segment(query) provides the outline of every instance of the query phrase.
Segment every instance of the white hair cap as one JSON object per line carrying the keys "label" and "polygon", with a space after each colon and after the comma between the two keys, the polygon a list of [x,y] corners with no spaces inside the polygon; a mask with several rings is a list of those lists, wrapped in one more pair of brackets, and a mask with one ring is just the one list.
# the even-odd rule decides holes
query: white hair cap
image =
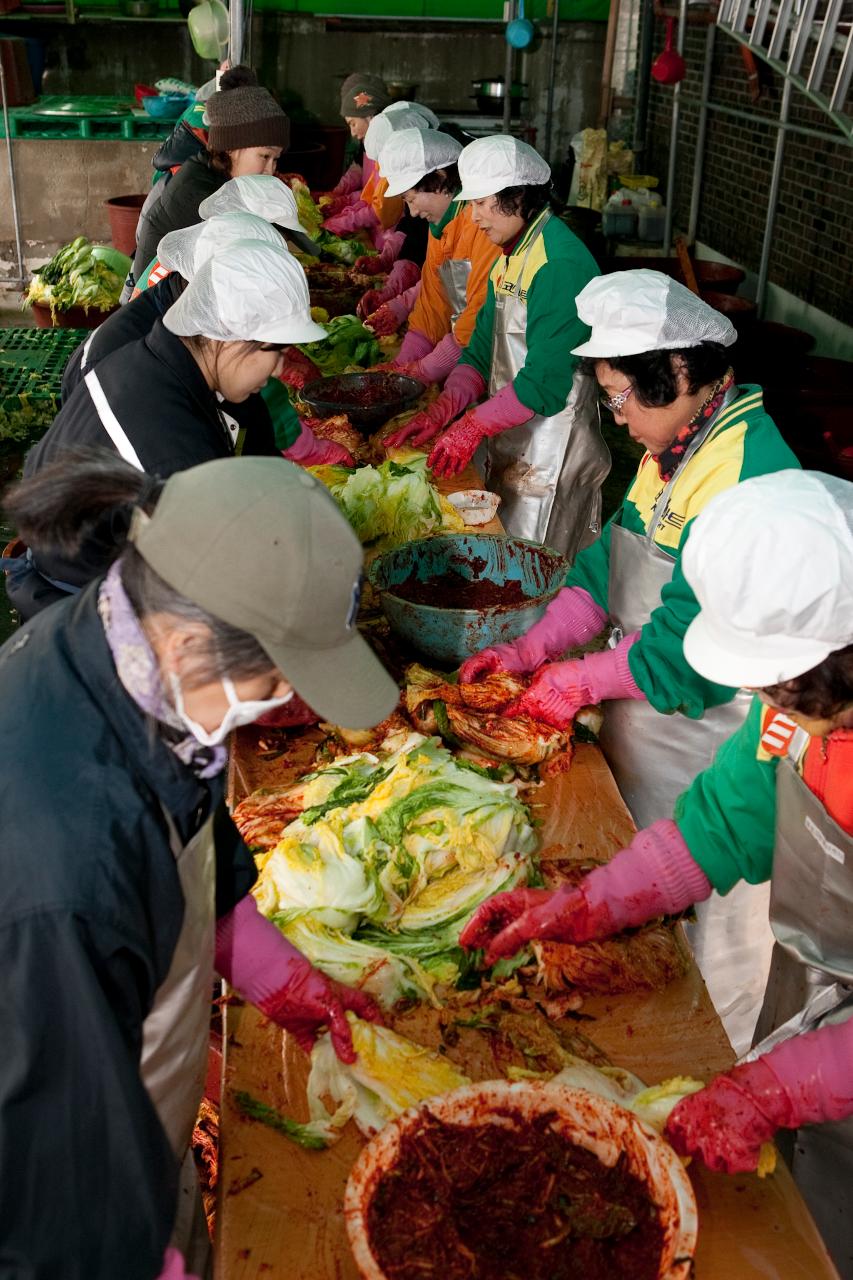
{"label": "white hair cap", "polygon": [[190,282],[182,295],[165,313],[162,323],[174,334],[185,336],[197,335],[224,342],[245,341],[278,344],[304,343],[326,339],[326,331],[311,319],[308,283],[302,267],[284,247],[252,240],[234,243],[227,254],[207,260]]}
{"label": "white hair cap", "polygon": [[239,212],[251,214],[282,227],[297,232],[305,232],[305,228],[300,224],[295,197],[288,185],[275,176],[262,174],[255,174],[232,178],[199,204],[199,215],[203,219],[231,212]]}
{"label": "white hair cap", "polygon": [[378,162],[381,174],[388,182],[387,196],[397,196],[412,188],[427,174],[456,163],[463,146],[456,140],[448,135],[436,130],[423,131],[415,127],[393,134],[381,151]]}
{"label": "white hair cap", "polygon": [[403,109],[389,113],[384,112],[372,118],[365,135],[363,142],[365,153],[369,159],[377,161],[380,153],[393,133],[408,129],[415,128],[425,131],[431,127],[424,115],[411,109]]}
{"label": "white hair cap", "polygon": [[253,240],[284,248],[283,238],[273,225],[262,218],[244,213],[231,212],[217,216],[189,227],[167,233],[158,244],[158,262],[170,271],[177,271],[185,280],[190,280],[205,262],[216,256],[224,254],[237,242]]}
{"label": "white hair cap", "polygon": [[475,140],[463,149],[458,160],[462,189],[459,199],[466,200],[480,199],[493,195],[509,187],[524,185],[543,185],[550,180],[551,168],[534,148],[519,139],[506,135],[496,135]]}
{"label": "white hair cap", "polygon": [[440,123],[438,117],[430,108],[423,104],[416,102],[409,102],[401,100],[392,103],[384,109],[383,114],[391,114],[400,110],[412,110],[422,115],[427,121],[431,129],[437,129]]}
{"label": "white hair cap", "polygon": [[575,355],[604,359],[639,354],[655,350],[688,348],[709,340],[727,346],[735,342],[737,334],[730,320],[684,286],[664,273],[647,269],[616,272],[593,279],[577,294],[576,304],[578,317],[592,329],[589,340],[572,350]]}
{"label": "white hair cap", "polygon": [[713,497],[696,519],[681,555],[681,568],[701,607],[685,634],[683,646],[687,661],[705,678],[727,686],[760,688],[800,676],[836,651],[853,643],[853,483],[828,475],[791,469],[748,479]]}

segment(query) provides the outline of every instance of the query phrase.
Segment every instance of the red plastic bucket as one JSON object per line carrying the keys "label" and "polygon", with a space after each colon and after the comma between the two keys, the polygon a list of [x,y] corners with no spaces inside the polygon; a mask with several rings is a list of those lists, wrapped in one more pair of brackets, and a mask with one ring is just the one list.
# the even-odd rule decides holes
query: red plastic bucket
{"label": "red plastic bucket", "polygon": [[140,211],[146,199],[145,193],[110,198],[105,203],[110,225],[112,245],[133,259],[136,249],[136,230]]}
{"label": "red plastic bucket", "polygon": [[81,307],[72,307],[66,310],[57,310],[52,317],[49,305],[33,302],[31,306],[37,328],[47,329],[51,327],[94,330],[110,315],[117,310],[117,306],[107,311],[91,308],[87,312]]}

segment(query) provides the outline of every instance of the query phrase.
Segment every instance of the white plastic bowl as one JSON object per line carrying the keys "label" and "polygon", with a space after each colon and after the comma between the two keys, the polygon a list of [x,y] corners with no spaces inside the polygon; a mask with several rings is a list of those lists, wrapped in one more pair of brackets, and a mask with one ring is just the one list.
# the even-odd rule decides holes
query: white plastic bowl
{"label": "white plastic bowl", "polygon": [[[624,1150],[629,1170],[643,1182],[660,1210],[664,1233],[659,1280],[688,1280],[699,1226],[693,1189],[681,1162],[669,1144],[633,1114],[605,1099],[582,1090],[546,1082],[516,1082],[495,1081],[466,1086],[424,1104],[436,1119],[451,1123],[492,1123],[510,1127],[505,1111],[517,1112],[525,1121],[550,1110],[556,1113],[555,1128],[568,1139],[594,1153],[605,1165],[613,1166]],[[362,1151],[351,1172],[344,1197],[344,1213],[351,1250],[363,1280],[387,1280],[370,1247],[367,1226],[369,1204],[380,1176],[394,1165],[402,1136],[418,1124],[421,1108],[411,1108],[383,1128]]]}
{"label": "white plastic bowl", "polygon": [[448,500],[461,516],[466,525],[473,526],[485,524],[494,518],[501,500],[498,495],[486,490],[470,489],[447,495]]}

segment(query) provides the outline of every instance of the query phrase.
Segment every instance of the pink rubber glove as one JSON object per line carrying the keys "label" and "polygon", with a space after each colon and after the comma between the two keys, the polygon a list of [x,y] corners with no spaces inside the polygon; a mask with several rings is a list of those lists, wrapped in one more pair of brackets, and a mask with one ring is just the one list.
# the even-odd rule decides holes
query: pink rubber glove
{"label": "pink rubber glove", "polygon": [[485,382],[481,374],[471,365],[460,364],[453,370],[441,394],[429,408],[415,415],[408,424],[385,439],[385,449],[401,447],[405,442],[417,448],[431,440],[442,428],[482,394],[485,388]]}
{"label": "pink rubber glove", "polygon": [[626,637],[614,648],[586,655],[579,660],[546,664],[538,670],[526,691],[501,713],[506,716],[528,716],[559,728],[567,727],[581,707],[616,698],[644,700],[645,695],[634,682],[628,663],[628,653],[641,634],[637,631]]}
{"label": "pink rubber glove", "polygon": [[379,226],[378,218],[370,206],[359,200],[356,204],[350,206],[334,216],[326,218],[322,224],[322,228],[338,236],[351,235],[361,229],[373,229]]}
{"label": "pink rubber glove", "polygon": [[841,1120],[853,1114],[853,1019],[790,1038],[763,1055],[716,1078],[703,1090],[682,1100],[670,1114],[665,1133],[678,1153],[700,1157],[708,1168],[729,1174],[756,1170],[762,1143],[771,1140],[777,1129]]}
{"label": "pink rubber glove", "polygon": [[400,351],[394,363],[398,367],[419,361],[433,350],[433,344],[423,333],[410,327],[404,337]]}
{"label": "pink rubber glove", "polygon": [[385,303],[394,300],[399,314],[407,318],[415,304],[420,292],[420,268],[407,260],[401,260],[394,264],[384,286],[380,289],[371,289],[364,294],[357,305],[357,314],[362,318],[371,315]]}
{"label": "pink rubber glove", "polygon": [[361,165],[353,163],[344,173],[330,194],[338,196],[348,195],[356,191],[360,192],[363,188],[364,182]]}
{"label": "pink rubber glove", "polygon": [[527,673],[533,671],[545,661],[556,659],[567,649],[585,644],[599,634],[607,621],[607,614],[596,603],[587,591],[578,587],[562,588],[548,606],[543,616],[527,633],[511,643],[498,645],[485,649],[465,661],[458,672],[461,683],[469,683],[493,672]]}
{"label": "pink rubber glove", "polygon": [[497,894],[479,907],[459,937],[465,948],[486,948],[486,964],[490,966],[503,956],[513,956],[532,939],[580,943],[609,936],[624,928],[637,926],[660,915],[674,914],[710,896],[713,887],[690,852],[674,821],[662,820],[637,833],[629,846],[605,865],[588,874],[579,886],[549,890],[516,890]]}
{"label": "pink rubber glove", "polygon": [[392,271],[405,242],[405,234],[392,230],[381,232],[380,237],[374,237],[374,245],[380,251],[373,255],[365,255],[356,259],[350,273],[373,275]]}
{"label": "pink rubber glove", "polygon": [[254,898],[249,894],[216,924],[215,964],[217,972],[244,998],[257,1006],[265,1015],[288,1031],[306,1052],[310,1052],[319,1030],[328,1025],[336,1054],[343,1062],[352,1063],[356,1057],[345,1012],[349,1010],[364,1020],[381,1021],[380,1011],[369,996],[325,977],[290,943],[272,923],[260,915]]}
{"label": "pink rubber glove", "polygon": [[463,349],[452,333],[448,333],[435,347],[432,352],[409,366],[403,371],[427,385],[435,382],[442,383],[457,365]]}
{"label": "pink rubber glove", "polygon": [[282,451],[282,457],[306,467],[327,464],[343,465],[347,467],[355,467],[356,463],[349,452],[342,446],[335,442],[319,438],[305,420],[300,420],[301,434],[287,450]]}
{"label": "pink rubber glove", "polygon": [[452,425],[437,442],[429,456],[427,465],[437,475],[448,478],[457,474],[467,466],[482,441],[528,421],[534,416],[533,412],[520,402],[511,383],[507,383],[497,394],[475,409],[469,411],[457,422]]}
{"label": "pink rubber glove", "polygon": [[176,1249],[170,1246],[166,1251],[164,1258],[163,1268],[157,1280],[198,1280],[195,1274],[187,1272],[185,1268],[185,1261],[181,1253]]}

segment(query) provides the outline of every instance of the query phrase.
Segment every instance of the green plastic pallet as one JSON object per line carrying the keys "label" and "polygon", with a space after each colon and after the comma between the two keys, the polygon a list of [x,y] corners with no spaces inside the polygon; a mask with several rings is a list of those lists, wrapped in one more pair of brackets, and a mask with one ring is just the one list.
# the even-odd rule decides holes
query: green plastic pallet
{"label": "green plastic pallet", "polygon": [[61,381],[66,364],[73,351],[90,334],[88,330],[52,328],[48,329],[0,329],[0,453],[23,452],[39,439],[52,422],[60,407]]}
{"label": "green plastic pallet", "polygon": [[[132,114],[129,108],[133,105],[131,100],[119,97],[89,95],[75,99],[59,95],[50,95],[39,98],[35,104],[9,109],[10,137],[24,139],[61,139],[155,141],[166,137],[174,126],[174,121],[156,121],[147,116]],[[87,114],[79,115],[63,113],[60,108],[70,103]],[[5,137],[3,122],[0,116],[0,138]],[[44,109],[56,111],[55,115],[42,114]]]}

